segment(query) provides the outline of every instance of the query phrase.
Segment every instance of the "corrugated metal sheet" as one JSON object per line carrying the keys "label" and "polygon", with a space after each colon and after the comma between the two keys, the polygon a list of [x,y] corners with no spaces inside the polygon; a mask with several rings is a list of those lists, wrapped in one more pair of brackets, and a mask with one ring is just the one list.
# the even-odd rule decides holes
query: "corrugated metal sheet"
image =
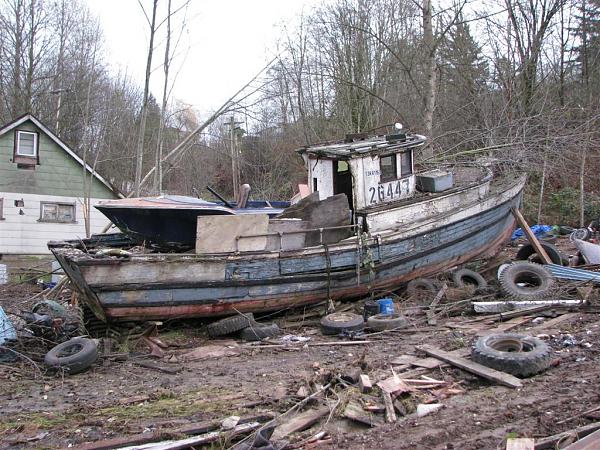
{"label": "corrugated metal sheet", "polygon": [[544,266],[548,268],[555,277],[561,279],[565,279],[575,281],[593,281],[600,284],[600,273],[590,271],[582,269],[571,268],[553,264]]}

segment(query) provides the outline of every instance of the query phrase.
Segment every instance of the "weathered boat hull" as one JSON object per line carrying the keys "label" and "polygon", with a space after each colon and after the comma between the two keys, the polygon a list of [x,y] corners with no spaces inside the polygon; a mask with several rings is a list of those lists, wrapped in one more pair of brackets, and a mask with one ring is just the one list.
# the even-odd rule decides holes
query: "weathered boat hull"
{"label": "weathered boat hull", "polygon": [[336,244],[283,252],[254,252],[204,255],[186,254],[148,254],[122,259],[113,257],[95,258],[80,250],[56,243],[48,245],[87,302],[100,318],[117,321],[219,316],[241,311],[256,312],[277,310],[314,303],[327,299],[361,297],[374,290],[394,289],[410,279],[439,272],[487,253],[493,253],[508,239],[514,227],[514,220],[509,208],[520,206],[524,178],[494,190],[482,198],[419,222],[406,229],[399,228],[367,238],[351,238]]}

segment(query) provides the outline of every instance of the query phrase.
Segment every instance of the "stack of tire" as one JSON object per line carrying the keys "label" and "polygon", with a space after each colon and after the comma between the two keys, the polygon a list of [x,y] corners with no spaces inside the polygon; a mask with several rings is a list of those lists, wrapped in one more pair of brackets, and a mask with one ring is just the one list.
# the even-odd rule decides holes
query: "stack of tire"
{"label": "stack of tire", "polygon": [[243,340],[251,342],[258,341],[281,334],[281,330],[275,323],[269,324],[263,324],[255,321],[252,313],[244,313],[222,319],[207,325],[207,332],[211,338],[217,338],[238,333]]}

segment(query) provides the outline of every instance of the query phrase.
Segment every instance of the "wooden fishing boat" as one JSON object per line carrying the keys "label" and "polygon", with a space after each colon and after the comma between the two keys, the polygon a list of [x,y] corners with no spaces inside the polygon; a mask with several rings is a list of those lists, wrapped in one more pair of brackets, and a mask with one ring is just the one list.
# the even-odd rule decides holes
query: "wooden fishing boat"
{"label": "wooden fishing boat", "polygon": [[[466,164],[415,174],[413,164],[413,151],[425,143],[422,136],[398,134],[390,136],[350,138],[338,143],[306,147],[298,151],[306,163],[310,189],[325,203],[341,198],[347,199],[347,222],[327,228],[307,217],[291,219],[284,231],[253,225],[245,231],[237,225],[229,228],[223,222],[213,223],[214,240],[202,239],[193,253],[160,253],[133,247],[136,243],[121,235],[99,235],[87,240],[49,243],[49,247],[85,301],[99,318],[109,321],[120,321],[219,316],[242,312],[273,311],[333,299],[362,297],[376,290],[391,290],[414,278],[430,275],[496,251],[509,238],[515,224],[510,208],[519,206],[525,181],[523,176],[507,173],[493,173],[489,168]],[[201,225],[209,231],[212,217]],[[294,236],[303,239],[285,240]]]}

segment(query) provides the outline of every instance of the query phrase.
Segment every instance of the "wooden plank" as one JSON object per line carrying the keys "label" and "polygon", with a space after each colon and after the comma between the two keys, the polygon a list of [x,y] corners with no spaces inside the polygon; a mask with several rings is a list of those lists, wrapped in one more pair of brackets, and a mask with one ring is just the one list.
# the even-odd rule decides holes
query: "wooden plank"
{"label": "wooden plank", "polygon": [[522,387],[522,382],[517,378],[509,374],[492,369],[464,358],[455,356],[447,352],[429,345],[422,345],[416,348],[434,357],[467,371],[502,385],[513,388]]}
{"label": "wooden plank", "polygon": [[535,446],[535,450],[555,449],[557,443],[567,443],[567,439],[573,442],[578,439],[580,439],[600,429],[600,422],[596,422],[560,433],[544,438],[536,440]]}
{"label": "wooden plank", "polygon": [[476,333],[477,336],[482,336],[495,333],[501,333],[509,331],[531,321],[534,317],[517,317],[502,323],[494,328],[486,328],[478,330]]}
{"label": "wooden plank", "polygon": [[397,419],[392,401],[390,393],[389,393],[384,390],[382,390],[382,394],[385,406],[385,410],[386,422],[391,423],[395,422],[398,420]]}
{"label": "wooden plank", "polygon": [[373,386],[371,381],[368,375],[362,373],[359,377],[359,385],[362,393],[367,393],[371,391]]}
{"label": "wooden plank", "polygon": [[534,439],[530,438],[507,438],[506,450],[534,450]]}
{"label": "wooden plank", "polygon": [[569,320],[574,319],[579,317],[581,315],[578,313],[567,313],[554,318],[547,321],[545,321],[538,325],[534,327],[536,331],[553,328],[562,323]]}
{"label": "wooden plank", "polygon": [[283,438],[294,432],[305,430],[311,426],[322,418],[330,413],[329,407],[322,407],[317,409],[312,409],[299,414],[288,421],[275,428],[272,438],[274,440],[278,440]]}
{"label": "wooden plank", "polygon": [[[432,369],[440,367],[446,364],[446,363],[436,358],[428,357],[430,358],[423,358],[413,362],[412,365],[423,368]],[[471,353],[471,347],[462,347],[462,348],[448,352],[454,356],[469,356]]]}
{"label": "wooden plank", "polygon": [[414,355],[403,355],[396,357],[389,362],[393,365],[409,365],[420,359],[420,358]]}
{"label": "wooden plank", "polygon": [[429,309],[426,311],[427,321],[429,325],[433,326],[437,325],[437,320],[435,316],[435,308],[439,302],[443,297],[448,289],[448,284],[444,283],[430,304]]}
{"label": "wooden plank", "polygon": [[347,418],[351,420],[359,422],[367,425],[373,427],[383,424],[381,418],[369,412],[365,411],[359,403],[352,400],[348,402],[343,414]]}
{"label": "wooden plank", "polygon": [[600,449],[600,429],[579,440],[565,448],[564,450],[596,450]]}
{"label": "wooden plank", "polygon": [[268,226],[269,219],[267,214],[249,214],[244,215],[226,215],[198,216],[197,221],[197,236],[195,250],[197,254],[221,252],[249,251],[254,250],[264,250],[266,246],[267,236],[240,238],[241,236],[250,235],[266,234]]}
{"label": "wooden plank", "polygon": [[536,252],[542,260],[544,264],[552,264],[552,261],[545,250],[541,245],[537,238],[527,223],[519,210],[515,207],[511,207],[511,211],[520,226],[524,232],[527,238],[534,248]]}

